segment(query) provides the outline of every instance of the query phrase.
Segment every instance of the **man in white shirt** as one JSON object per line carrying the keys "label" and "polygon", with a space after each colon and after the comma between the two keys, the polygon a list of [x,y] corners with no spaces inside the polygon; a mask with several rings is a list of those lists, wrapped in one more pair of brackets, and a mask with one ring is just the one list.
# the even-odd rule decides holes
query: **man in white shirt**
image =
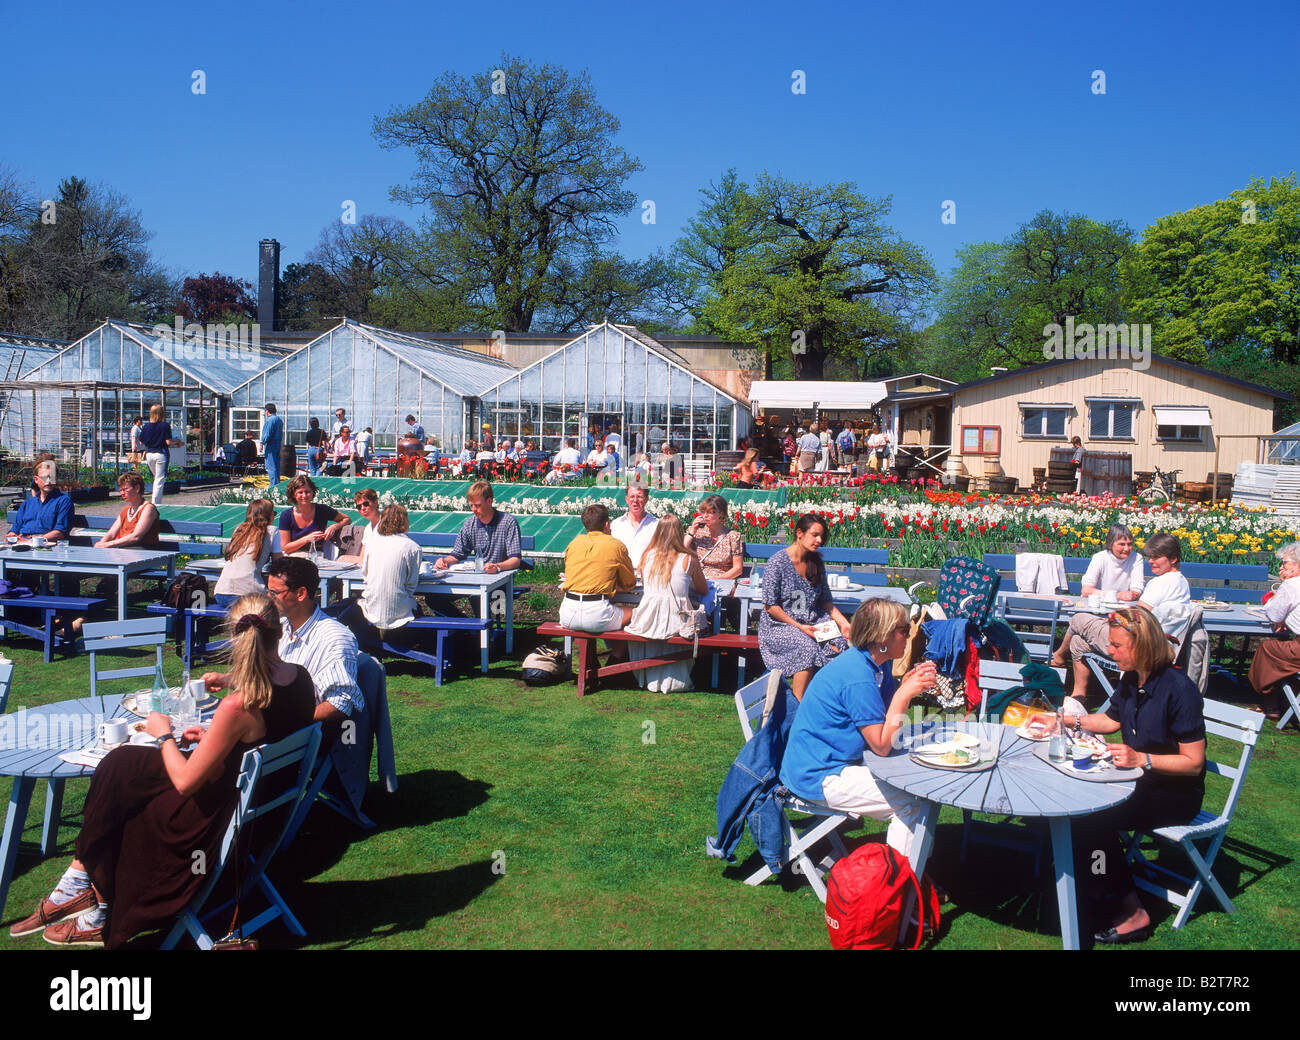
{"label": "man in white shirt", "polygon": [[[576,446],[575,439],[569,439],[553,459],[553,469],[547,476],[547,483],[554,483],[560,480],[568,480],[577,479],[583,476],[581,470],[583,459]],[[570,467],[567,471],[562,470],[564,466]]]}
{"label": "man in white shirt", "polygon": [[347,426],[351,427],[351,422],[346,418],[346,408],[337,408],[335,414],[336,417],[334,422],[331,426],[331,433],[330,437],[331,441],[337,439],[343,426]]}
{"label": "man in white shirt", "polygon": [[[358,641],[347,628],[320,610],[314,598],[319,582],[319,573],[314,563],[303,557],[281,556],[271,562],[266,571],[267,593],[280,612],[285,628],[278,648],[281,658],[288,663],[301,665],[308,671],[315,686],[317,705],[314,718],[322,722],[328,743],[337,738],[345,720],[366,710],[365,700],[357,681]],[[210,691],[225,688],[228,677],[217,672],[203,675]]]}
{"label": "man in white shirt", "polygon": [[373,449],[373,429],[368,427],[356,434],[357,450],[363,461],[363,465],[369,463],[372,457]]}
{"label": "man in white shirt", "polygon": [[610,523],[610,534],[627,547],[634,569],[639,570],[642,557],[649,545],[659,518],[647,511],[649,494],[646,488],[638,486],[629,486],[626,493],[627,512]]}

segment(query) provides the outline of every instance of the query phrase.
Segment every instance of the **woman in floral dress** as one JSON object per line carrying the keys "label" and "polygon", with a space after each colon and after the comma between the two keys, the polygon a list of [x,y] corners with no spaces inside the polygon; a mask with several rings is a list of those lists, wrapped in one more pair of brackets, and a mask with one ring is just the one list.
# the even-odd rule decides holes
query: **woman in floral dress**
{"label": "woman in floral dress", "polygon": [[[826,578],[826,570],[818,551],[827,534],[825,522],[814,514],[804,514],[796,524],[794,544],[774,554],[763,572],[764,611],[759,624],[759,646],[765,668],[778,670],[789,679],[792,692],[800,700],[815,671],[846,647],[850,623],[834,605]],[[832,619],[840,630],[841,636],[821,643],[814,637],[815,625]]]}

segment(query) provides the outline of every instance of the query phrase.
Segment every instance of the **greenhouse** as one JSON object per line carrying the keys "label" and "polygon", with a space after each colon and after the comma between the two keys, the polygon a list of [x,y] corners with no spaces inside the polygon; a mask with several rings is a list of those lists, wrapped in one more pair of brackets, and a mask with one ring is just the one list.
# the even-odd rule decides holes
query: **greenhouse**
{"label": "greenhouse", "polygon": [[186,439],[186,462],[196,462],[229,437],[223,422],[226,400],[232,389],[260,368],[284,356],[284,350],[260,347],[252,327],[183,325],[150,327],[108,319],[101,326],[48,357],[16,379],[13,372],[0,382],[0,443],[23,458],[49,451],[61,460],[92,468],[122,462],[129,445],[129,427],[137,414],[147,418],[151,404],[162,403],[175,435]]}
{"label": "greenhouse", "polygon": [[738,438],[748,433],[750,413],[742,404],[691,372],[685,360],[634,327],[605,323],[594,327],[553,353],[482,393],[481,420],[468,428],[477,429],[486,423],[497,436],[534,442],[540,451],[558,452],[566,438],[577,438],[580,449],[586,450],[586,436],[593,424],[602,436],[617,431],[625,444],[624,454],[656,451],[667,440],[684,454],[712,458],[719,451],[734,449]]}
{"label": "greenhouse", "polygon": [[476,400],[487,389],[515,371],[509,364],[486,355],[344,320],[340,324],[235,388],[231,395],[231,426],[236,438],[248,432],[256,439],[261,427],[265,403],[275,403],[289,443],[304,444],[310,417],[316,417],[327,431],[338,408],[344,408],[354,428],[372,427],[375,448],[391,448],[408,429],[404,418],[412,413],[441,448],[457,451],[477,414]]}

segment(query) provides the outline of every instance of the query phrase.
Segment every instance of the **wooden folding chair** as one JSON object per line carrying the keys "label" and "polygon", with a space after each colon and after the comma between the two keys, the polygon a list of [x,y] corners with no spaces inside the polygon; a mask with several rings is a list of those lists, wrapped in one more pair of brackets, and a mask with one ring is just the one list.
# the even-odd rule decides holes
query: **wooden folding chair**
{"label": "wooden folding chair", "polygon": [[[1206,772],[1227,777],[1232,782],[1223,807],[1217,815],[1202,809],[1188,825],[1156,828],[1148,833],[1153,838],[1180,847],[1190,860],[1195,872],[1194,877],[1185,876],[1146,859],[1140,848],[1144,832],[1134,832],[1125,853],[1134,868],[1134,881],[1140,887],[1180,908],[1172,925],[1177,930],[1186,923],[1200,895],[1207,887],[1227,913],[1235,913],[1235,907],[1213,874],[1212,867],[1232,819],[1252,755],[1264,722],[1263,715],[1207,698],[1203,710],[1207,733],[1240,743],[1241,752],[1235,765],[1206,760]],[[1159,883],[1160,877],[1191,886],[1183,892]],[[1208,843],[1202,853],[1197,843]]]}
{"label": "wooden folding chair", "polygon": [[[1029,652],[1031,659],[1038,661],[1050,660],[1055,643],[1055,633],[1060,620],[1061,600],[1035,597],[1008,595],[998,599],[996,614],[1010,626]],[[1047,631],[1025,630],[1025,626],[1045,627]]]}
{"label": "wooden folding chair", "polygon": [[1281,691],[1288,705],[1287,709],[1277,723],[1277,729],[1284,729],[1293,718],[1300,724],[1300,698],[1297,694],[1297,689],[1300,689],[1300,674],[1291,679],[1281,684]]}
{"label": "wooden folding chair", "polygon": [[[786,865],[806,879],[824,905],[826,898],[826,888],[822,877],[847,851],[838,833],[839,826],[859,818],[855,815],[832,810],[823,803],[805,801],[783,787],[778,787],[775,795],[781,807],[787,850]],[[775,697],[782,696],[786,688],[778,671],[771,671],[737,691],[734,698],[746,744],[753,737],[756,723],[760,726],[765,717],[765,708]],[[833,853],[814,863],[808,854],[809,849],[824,837],[828,839]],[[775,874],[765,862],[761,868],[745,880],[745,884],[756,886]],[[812,817],[811,822],[801,831],[795,828],[787,815],[792,812]]]}
{"label": "wooden folding chair", "polygon": [[[303,938],[307,933],[268,878],[265,871],[279,849],[291,819],[309,784],[311,767],[321,740],[321,724],[316,722],[278,742],[261,746],[245,753],[236,785],[240,796],[223,840],[216,865],[208,870],[200,890],[182,912],[160,948],[173,949],[183,936],[190,935],[201,950],[212,949],[214,942],[207,929],[212,922],[219,926],[218,938],[223,936],[235,899],[210,909],[206,905],[225,869],[240,866],[237,897],[241,910],[256,889],[270,902],[268,907],[255,916],[239,921],[238,934],[247,938],[272,920],[282,917],[290,933]],[[296,769],[295,781],[275,794],[265,793],[276,789],[266,783],[267,778],[283,770]],[[277,827],[264,820],[259,827],[255,822],[280,808],[284,819]],[[251,844],[243,864],[238,863],[241,830],[244,834],[243,844]]]}

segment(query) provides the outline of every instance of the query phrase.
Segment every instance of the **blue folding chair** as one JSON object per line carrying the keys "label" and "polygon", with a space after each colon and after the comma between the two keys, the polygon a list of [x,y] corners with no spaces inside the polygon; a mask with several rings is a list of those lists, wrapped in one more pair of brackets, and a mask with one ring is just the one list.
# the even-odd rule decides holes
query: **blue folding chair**
{"label": "blue folding chair", "polygon": [[[286,928],[300,938],[307,933],[265,874],[268,866],[281,846],[290,821],[309,784],[311,768],[321,741],[321,723],[312,723],[283,740],[245,752],[237,782],[239,796],[214,869],[209,870],[200,889],[178,919],[162,944],[162,949],[173,949],[184,935],[190,935],[201,950],[213,949],[214,941],[206,929],[211,922],[222,921],[237,901],[242,908],[256,889],[270,902],[268,907],[252,918],[238,923],[237,931],[246,938],[274,919],[283,918]],[[217,907],[206,907],[218,881],[227,868],[237,871],[238,884],[235,898]],[[282,770],[297,770],[293,784],[268,797],[267,778]],[[255,829],[254,822],[278,809],[283,809],[284,823],[268,832],[266,823]],[[241,861],[240,832],[252,836],[253,846]]]}
{"label": "blue folding chair", "polygon": [[386,673],[381,663],[368,654],[358,653],[358,680],[366,705],[364,719],[350,719],[344,725],[352,725],[328,751],[319,756],[307,792],[288,827],[283,842],[285,849],[290,846],[312,806],[317,800],[363,830],[373,830],[376,825],[360,808],[360,798],[369,779],[371,738],[375,741],[379,775],[389,793],[395,793],[398,788],[389,711],[386,696]]}
{"label": "blue folding chair", "polygon": [[[101,681],[128,678],[153,678],[157,668],[162,666],[162,649],[167,641],[168,618],[162,617],[121,621],[115,620],[85,624],[82,631],[84,649],[89,652],[91,697],[104,697],[98,686]],[[65,780],[57,778],[48,781],[44,820],[40,850],[42,857],[50,855],[56,848]],[[146,665],[123,668],[104,668],[100,655],[119,655],[122,651],[150,647],[155,649],[154,659]]]}

